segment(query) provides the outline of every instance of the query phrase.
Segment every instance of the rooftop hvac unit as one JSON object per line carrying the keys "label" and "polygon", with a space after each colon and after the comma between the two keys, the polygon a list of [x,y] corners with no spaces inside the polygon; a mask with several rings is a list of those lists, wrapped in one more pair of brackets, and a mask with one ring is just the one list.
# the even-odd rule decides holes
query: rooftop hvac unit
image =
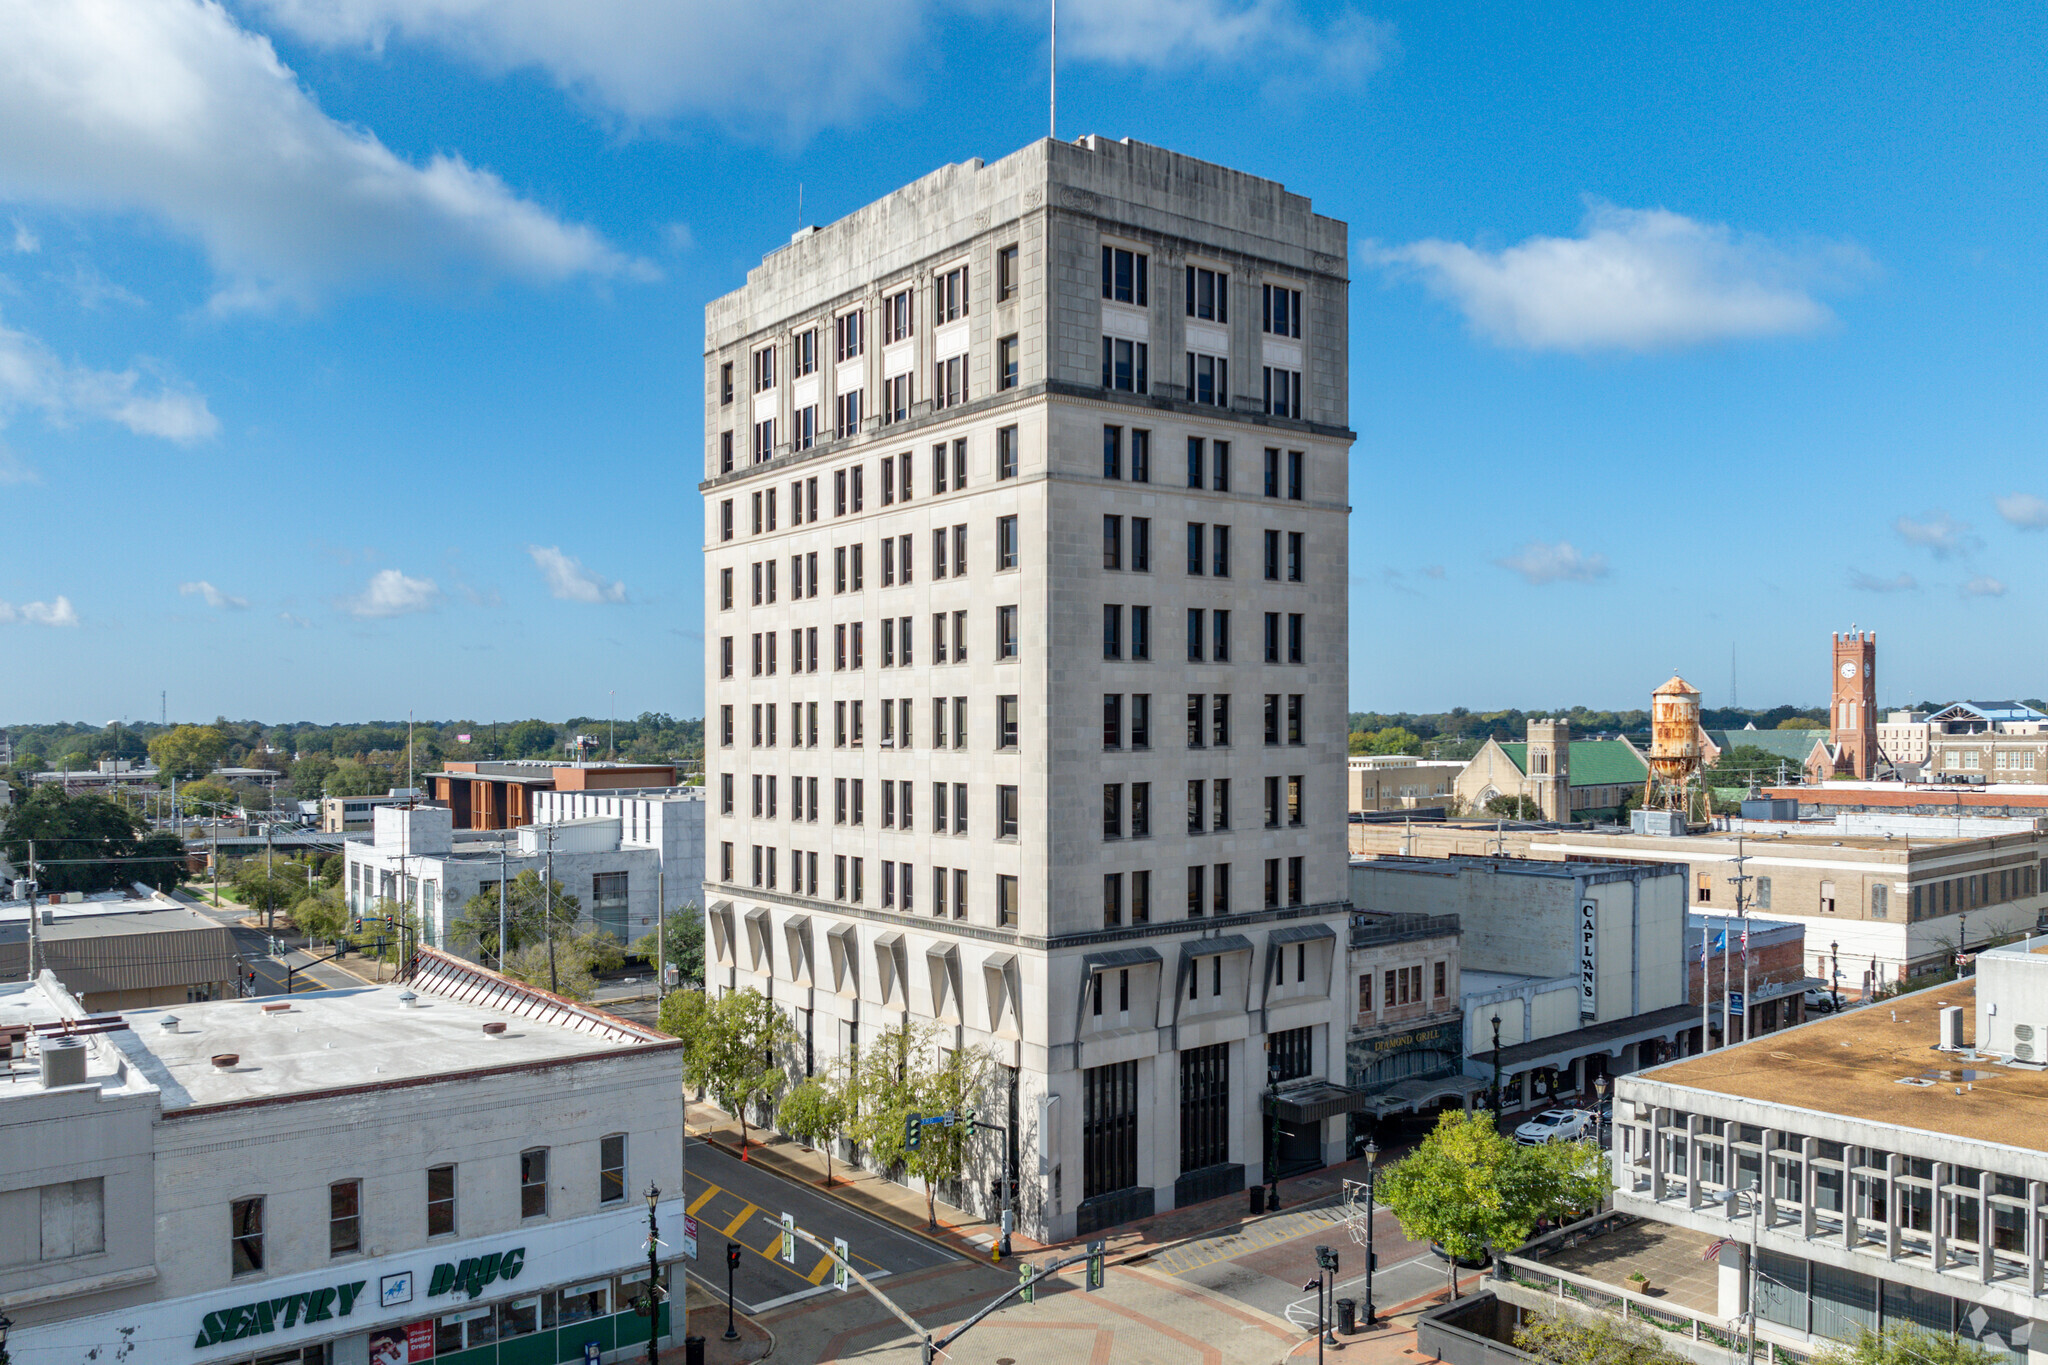
{"label": "rooftop hvac unit", "polygon": [[2048,1062],[2048,1027],[2039,1024],[2015,1023],[2013,1027],[2013,1058],[2017,1061],[2036,1063]]}
{"label": "rooftop hvac unit", "polygon": [[1947,1051],[1959,1051],[1963,1048],[1962,1025],[1962,1008],[1955,1006],[1941,1008],[1939,1015],[1939,1037],[1938,1048]]}
{"label": "rooftop hvac unit", "polygon": [[87,1064],[88,1050],[82,1039],[61,1038],[44,1038],[40,1049],[41,1082],[45,1089],[85,1084],[87,1078]]}

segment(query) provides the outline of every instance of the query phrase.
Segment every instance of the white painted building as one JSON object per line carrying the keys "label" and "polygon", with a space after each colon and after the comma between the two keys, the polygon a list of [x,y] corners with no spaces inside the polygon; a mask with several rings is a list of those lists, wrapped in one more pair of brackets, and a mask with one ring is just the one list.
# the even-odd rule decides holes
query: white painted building
{"label": "white painted building", "polygon": [[[1269,1165],[1339,1154],[1348,999],[1343,972],[1348,473],[1346,228],[1278,184],[1142,144],[1087,137],[947,167],[775,252],[706,312],[705,431],[709,965],[713,991],[755,986],[792,1011],[818,1065],[905,1018],[941,1024],[954,1044],[993,1048],[1009,1082],[987,1105],[1022,1134],[1023,1226],[1057,1239],[1256,1182]],[[979,1211],[1002,1158],[990,1149],[962,1195]]]}
{"label": "white painted building", "polygon": [[[357,1365],[458,1355],[466,1363],[581,1361],[591,1339],[607,1362],[644,1353],[646,1328],[629,1301],[645,1284],[648,1186],[656,1186],[665,1263],[680,1255],[682,1138],[678,1041],[428,950],[411,980],[378,987],[194,1004],[91,1019],[52,977],[0,986],[0,1028],[23,1025],[34,1038],[0,1090],[0,1309],[15,1321],[7,1346],[16,1365],[85,1365],[97,1361]],[[391,1356],[390,1341],[418,1343]]]}
{"label": "white painted building", "polygon": [[1718,1317],[1733,1321],[1754,1304],[1761,1341],[1809,1354],[1817,1346],[1903,1325],[1964,1337],[2014,1365],[2048,1363],[2048,1075],[2043,1074],[2043,1039],[2048,1037],[2048,940],[2037,938],[1978,955],[1976,975],[1623,1078],[1616,1086],[1612,1158],[1615,1209],[1713,1236],[1720,1256]]}
{"label": "white painted building", "polygon": [[1360,911],[1457,919],[1463,1022],[1462,1071],[1492,1084],[1497,1020],[1503,1112],[1586,1092],[1601,1075],[1626,1073],[1670,1052],[1701,1019],[1688,1004],[1685,962],[1686,879],[1676,867],[1462,857],[1384,857],[1351,860],[1351,900]]}
{"label": "white painted building", "polygon": [[703,802],[699,788],[643,792],[539,793],[539,822],[507,831],[453,831],[451,811],[441,807],[378,808],[372,841],[346,844],[343,889],[355,914],[374,914],[380,902],[393,901],[417,913],[426,943],[470,956],[476,949],[454,927],[470,898],[530,871],[542,875],[549,867],[565,893],[577,897],[584,922],[611,933],[627,946],[654,930],[659,902],[674,911],[694,899],[702,882]]}

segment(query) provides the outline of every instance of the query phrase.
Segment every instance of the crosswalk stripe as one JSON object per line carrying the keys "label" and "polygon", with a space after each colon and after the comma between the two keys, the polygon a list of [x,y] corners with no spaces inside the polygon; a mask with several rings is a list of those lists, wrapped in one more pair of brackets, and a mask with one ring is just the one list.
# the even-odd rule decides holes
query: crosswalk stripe
{"label": "crosswalk stripe", "polygon": [[722,1192],[721,1187],[714,1185],[707,1185],[706,1189],[686,1209],[687,1214],[694,1217],[704,1205],[708,1202],[717,1194]]}
{"label": "crosswalk stripe", "polygon": [[809,1283],[816,1285],[821,1283],[828,1271],[834,1264],[830,1256],[821,1256],[817,1264],[807,1277]]}
{"label": "crosswalk stripe", "polygon": [[759,1212],[758,1206],[752,1203],[747,1203],[741,1212],[726,1225],[723,1230],[723,1235],[730,1238],[736,1236],[737,1232],[755,1214]]}

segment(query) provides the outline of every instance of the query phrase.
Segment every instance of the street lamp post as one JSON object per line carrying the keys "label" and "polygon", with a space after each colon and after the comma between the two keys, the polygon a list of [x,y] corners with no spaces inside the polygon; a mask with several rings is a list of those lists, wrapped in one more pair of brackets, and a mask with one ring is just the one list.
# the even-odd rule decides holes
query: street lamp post
{"label": "street lamp post", "polygon": [[7,1349],[7,1340],[13,1321],[0,1311],[0,1365],[6,1365],[10,1358]]}
{"label": "street lamp post", "polygon": [[649,1323],[649,1334],[646,1365],[658,1365],[657,1345],[659,1301],[658,1295],[657,1226],[656,1209],[660,1191],[651,1181],[645,1194],[648,1222],[648,1285],[645,1296],[646,1311]]}
{"label": "street lamp post", "polygon": [[1370,1329],[1376,1325],[1376,1315],[1373,1296],[1373,1274],[1376,1264],[1373,1235],[1376,1189],[1376,1163],[1378,1148],[1369,1136],[1363,1153],[1367,1168],[1367,1191],[1366,1246],[1367,1260],[1365,1282],[1364,1327]]}
{"label": "street lamp post", "polygon": [[1269,1062],[1268,1073],[1269,1087],[1268,1091],[1266,1183],[1268,1187],[1267,1208],[1270,1213],[1279,1211],[1278,1192],[1279,1138],[1277,1112],[1277,1088],[1279,1080],[1279,1067]]}
{"label": "street lamp post", "polygon": [[1839,1012],[1841,1008],[1839,985],[1840,976],[1839,957],[1839,943],[1831,940],[1830,947],[1830,957],[1832,965],[1832,972],[1831,976],[1833,1007],[1835,1012]]}
{"label": "street lamp post", "polygon": [[1504,1109],[1504,1098],[1501,1093],[1501,1035],[1502,1017],[1497,1013],[1491,1017],[1493,1048],[1493,1089],[1494,1109],[1497,1117]]}

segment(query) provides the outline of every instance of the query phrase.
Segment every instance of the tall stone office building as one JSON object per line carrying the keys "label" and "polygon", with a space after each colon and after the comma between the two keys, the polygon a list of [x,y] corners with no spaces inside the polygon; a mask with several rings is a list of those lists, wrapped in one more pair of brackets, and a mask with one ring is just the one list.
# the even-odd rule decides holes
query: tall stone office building
{"label": "tall stone office building", "polygon": [[[1276,183],[1138,143],[1088,138],[943,168],[828,227],[806,229],[706,309],[707,883],[711,990],[758,988],[790,1012],[814,1069],[904,1020],[941,1024],[949,1047],[989,1046],[1003,1063],[983,1111],[1015,1134],[1022,1228],[1040,1237],[1065,1237],[1259,1182],[1268,1169],[1340,1157],[1351,1094],[1341,1089],[1346,1018],[1347,386],[1346,229]],[[1005,1153],[988,1134],[956,1199],[989,1213]]]}

